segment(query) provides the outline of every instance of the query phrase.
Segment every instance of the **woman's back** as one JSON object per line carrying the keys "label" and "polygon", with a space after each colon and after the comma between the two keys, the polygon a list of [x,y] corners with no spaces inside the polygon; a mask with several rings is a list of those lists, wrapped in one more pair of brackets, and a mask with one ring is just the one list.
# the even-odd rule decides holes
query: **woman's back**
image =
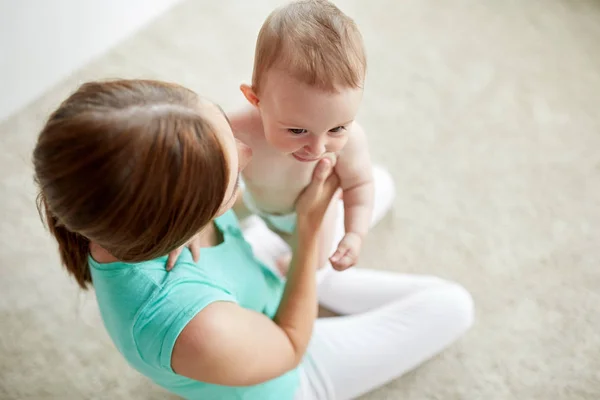
{"label": "woman's back", "polygon": [[234,213],[230,211],[216,219],[217,229],[222,233],[223,242],[213,247],[203,248],[200,261],[195,264],[189,252],[183,253],[172,271],[167,272],[165,268],[166,257],[133,264],[119,262],[102,264],[90,259],[92,277],[102,317],[109,334],[119,350],[133,367],[166,389],[187,398],[234,399],[284,399],[289,397],[297,383],[297,374],[295,370],[279,378],[251,387],[228,387],[203,383],[175,374],[171,367],[171,358],[174,345],[181,331],[197,313],[213,302],[220,301],[234,302],[245,308],[273,317],[279,304],[284,285],[278,277],[255,258],[249,245],[243,238]]}

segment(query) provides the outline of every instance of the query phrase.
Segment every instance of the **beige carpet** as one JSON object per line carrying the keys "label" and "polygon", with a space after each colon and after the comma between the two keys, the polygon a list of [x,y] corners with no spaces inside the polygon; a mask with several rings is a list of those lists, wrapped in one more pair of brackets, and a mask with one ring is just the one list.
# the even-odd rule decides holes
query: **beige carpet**
{"label": "beige carpet", "polygon": [[[371,233],[362,263],[370,267],[439,275],[461,282],[473,293],[478,310],[475,328],[452,348],[414,372],[364,398],[368,399],[565,400],[600,399],[600,3],[589,0],[378,1],[348,0],[338,4],[361,24],[370,57],[370,69],[361,120],[370,134],[374,159],[390,168],[400,188],[392,215]],[[30,154],[41,121],[62,98],[84,80],[112,77],[145,77],[177,81],[230,108],[244,102],[236,87],[250,77],[255,36],[264,16],[280,1],[187,0],[144,30],[82,70],[0,126],[0,399],[162,399],[171,397],[131,370],[114,350],[99,321],[93,297],[81,294],[60,268],[54,246],[43,229],[35,209]]]}

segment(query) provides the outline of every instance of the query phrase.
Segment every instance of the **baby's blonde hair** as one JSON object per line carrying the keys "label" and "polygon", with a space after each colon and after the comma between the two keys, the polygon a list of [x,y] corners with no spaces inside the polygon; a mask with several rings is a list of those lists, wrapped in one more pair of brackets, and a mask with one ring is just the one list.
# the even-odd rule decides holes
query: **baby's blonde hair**
{"label": "baby's blonde hair", "polygon": [[299,0],[277,9],[270,14],[262,26],[257,39],[252,84],[254,91],[258,93],[266,72],[272,68],[279,68],[289,73],[297,80],[323,90],[336,91],[340,88],[362,88],[366,70],[366,57],[361,35],[354,21],[328,0]]}

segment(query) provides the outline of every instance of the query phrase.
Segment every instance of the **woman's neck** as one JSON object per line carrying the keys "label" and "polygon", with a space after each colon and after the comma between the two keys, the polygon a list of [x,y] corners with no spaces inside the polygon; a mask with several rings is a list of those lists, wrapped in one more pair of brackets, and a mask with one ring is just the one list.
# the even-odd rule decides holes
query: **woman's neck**
{"label": "woman's neck", "polygon": [[[214,222],[213,222],[200,232],[197,235],[201,247],[212,247],[222,243],[223,239],[222,234],[216,227]],[[91,257],[98,263],[108,263],[120,261],[105,249],[96,243],[91,241],[89,249]]]}
{"label": "woman's neck", "polygon": [[101,246],[94,242],[90,242],[89,251],[91,256],[96,262],[101,263],[108,263],[120,261]]}
{"label": "woman's neck", "polygon": [[223,241],[222,233],[217,228],[214,222],[210,224],[198,234],[198,238],[200,242],[200,247],[211,247],[215,246],[219,244]]}

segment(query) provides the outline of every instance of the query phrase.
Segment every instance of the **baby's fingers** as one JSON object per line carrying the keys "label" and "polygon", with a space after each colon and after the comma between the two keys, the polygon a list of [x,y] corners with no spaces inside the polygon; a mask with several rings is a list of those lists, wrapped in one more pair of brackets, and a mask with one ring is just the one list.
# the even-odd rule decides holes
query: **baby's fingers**
{"label": "baby's fingers", "polygon": [[355,236],[351,233],[347,233],[342,239],[339,243],[337,248],[333,255],[331,256],[330,261],[336,263],[340,262],[342,258],[350,253],[356,253],[355,248],[356,250],[356,240]]}
{"label": "baby's fingers", "polygon": [[356,257],[354,256],[349,252],[348,252],[337,261],[331,261],[332,265],[335,270],[342,271],[351,267],[355,265],[356,263]]}
{"label": "baby's fingers", "polygon": [[338,245],[338,247],[334,253],[330,258],[331,263],[336,263],[340,261],[348,251],[348,247],[343,244],[343,242]]}
{"label": "baby's fingers", "polygon": [[356,257],[350,254],[347,254],[337,263],[336,270],[341,271],[349,268],[352,267],[356,264]]}

